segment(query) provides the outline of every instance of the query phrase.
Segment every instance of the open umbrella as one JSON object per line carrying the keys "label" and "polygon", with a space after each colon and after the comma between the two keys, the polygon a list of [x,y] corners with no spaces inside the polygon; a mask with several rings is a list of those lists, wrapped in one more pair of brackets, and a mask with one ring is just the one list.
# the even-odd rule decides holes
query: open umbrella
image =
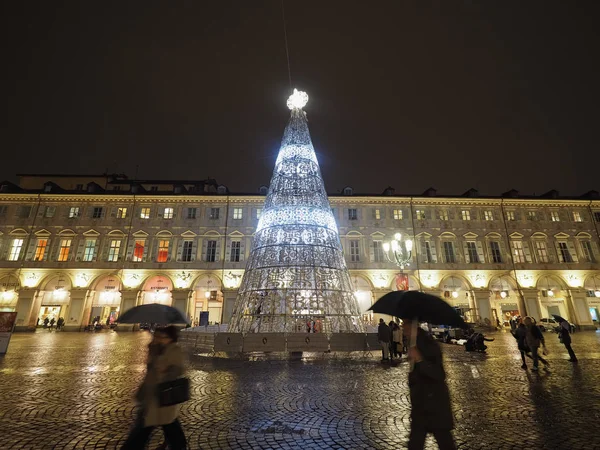
{"label": "open umbrella", "polygon": [[154,303],[137,306],[128,310],[119,317],[118,323],[127,323],[131,324],[142,323],[172,324],[174,323],[181,324],[188,323],[188,320],[183,313],[176,308],[160,304]]}
{"label": "open umbrella", "polygon": [[414,320],[439,325],[447,325],[465,328],[466,324],[454,308],[440,298],[435,296],[417,291],[393,291],[382,296],[370,309],[375,313],[386,314],[405,319]]}
{"label": "open umbrella", "polygon": [[569,323],[566,319],[561,316],[554,314],[552,314],[552,315],[556,321],[560,324],[560,323],[565,322]]}

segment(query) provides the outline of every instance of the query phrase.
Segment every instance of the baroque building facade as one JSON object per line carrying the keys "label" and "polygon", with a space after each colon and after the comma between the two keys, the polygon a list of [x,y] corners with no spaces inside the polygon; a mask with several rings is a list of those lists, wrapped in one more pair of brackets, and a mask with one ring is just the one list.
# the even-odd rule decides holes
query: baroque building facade
{"label": "baroque building facade", "polygon": [[[157,302],[176,306],[197,322],[203,312],[210,323],[228,323],[266,194],[264,185],[257,194],[233,194],[214,180],[131,180],[122,175],[19,175],[20,183],[0,182],[0,311],[17,311],[17,330],[33,330],[47,318],[65,318],[65,330],[80,330],[96,316],[103,322],[117,320],[119,312],[140,304]],[[373,302],[408,277],[409,289],[419,289],[443,297],[474,323],[507,325],[511,315],[529,315],[539,320],[557,313],[583,328],[596,327],[600,310],[600,195],[592,191],[579,198],[561,198],[555,190],[538,197],[524,197],[512,190],[498,197],[482,197],[473,189],[460,196],[441,196],[431,189],[418,196],[396,195],[392,187],[377,195],[355,194],[350,187],[329,198],[339,229],[345,258],[364,320],[375,320],[368,310]],[[386,258],[383,244],[398,232],[414,241],[411,263],[402,271]]]}

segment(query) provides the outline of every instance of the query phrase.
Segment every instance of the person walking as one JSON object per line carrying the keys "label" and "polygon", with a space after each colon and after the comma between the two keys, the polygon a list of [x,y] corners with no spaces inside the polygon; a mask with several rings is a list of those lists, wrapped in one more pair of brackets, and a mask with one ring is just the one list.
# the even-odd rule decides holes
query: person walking
{"label": "person walking", "polygon": [[[408,357],[413,364],[413,368],[409,375],[408,381],[411,401],[411,426],[408,450],[423,450],[427,433],[432,433],[437,442],[440,450],[452,450],[456,449],[451,431],[454,425],[449,392],[445,379],[446,379],[441,350],[434,338],[421,328],[417,326],[416,345],[412,342],[409,343]],[[410,329],[413,325],[411,321],[405,320],[404,325],[405,329]]]}
{"label": "person walking", "polygon": [[382,318],[380,319],[378,329],[378,340],[382,348],[382,361],[389,361],[389,347],[391,339],[391,331],[389,327]]}
{"label": "person walking", "polygon": [[392,357],[400,358],[402,354],[402,331],[399,325],[394,322],[392,329]]}
{"label": "person walking", "polygon": [[516,340],[517,340],[518,348],[520,352],[522,360],[522,364],[521,368],[526,370],[527,368],[526,357],[533,359],[531,355],[529,355],[530,350],[527,346],[526,341],[527,329],[524,324],[522,319],[518,319],[518,324],[513,334]]}
{"label": "person walking", "polygon": [[154,428],[161,426],[165,435],[167,445],[170,450],[185,450],[187,445],[185,436],[178,418],[180,406],[176,405],[160,407],[157,392],[158,385],[164,382],[174,380],[182,376],[184,372],[183,352],[177,343],[178,331],[176,327],[172,325],[164,328],[157,328],[154,333],[154,337],[149,347],[146,375],[136,395],[140,408],[138,418],[121,450],[128,450],[143,449],[148,441]]}
{"label": "person walking", "polygon": [[47,328],[50,321],[48,317],[46,317],[43,322],[43,328]]}
{"label": "person walking", "polygon": [[537,371],[540,359],[544,365],[545,370],[548,370],[549,366],[548,361],[539,355],[539,347],[542,346],[545,353],[546,349],[544,337],[539,327],[536,325],[531,317],[527,316],[524,321],[526,328],[526,336],[525,341],[527,346],[530,350],[533,358],[533,366],[532,371]]}
{"label": "person walking", "polygon": [[54,325],[55,321],[55,318],[53,317],[50,321],[49,326],[50,324],[50,329],[52,329]]}
{"label": "person walking", "polygon": [[559,338],[567,350],[570,357],[569,361],[574,363],[579,362],[571,346],[571,325],[566,321],[561,321],[559,328]]}
{"label": "person walking", "polygon": [[64,318],[60,317],[59,318],[57,322],[57,330],[62,330],[64,323]]}

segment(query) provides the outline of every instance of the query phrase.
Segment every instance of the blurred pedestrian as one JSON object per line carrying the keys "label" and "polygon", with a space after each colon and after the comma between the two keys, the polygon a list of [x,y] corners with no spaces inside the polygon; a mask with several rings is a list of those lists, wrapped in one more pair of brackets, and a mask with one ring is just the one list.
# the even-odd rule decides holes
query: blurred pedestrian
{"label": "blurred pedestrian", "polygon": [[50,321],[50,329],[52,329],[54,325],[55,321],[55,320],[54,316]]}
{"label": "blurred pedestrian", "polygon": [[382,348],[382,361],[389,361],[389,347],[391,339],[391,331],[389,327],[382,318],[380,319],[378,329],[378,340]]}
{"label": "blurred pedestrian", "polygon": [[158,385],[164,382],[175,380],[183,375],[184,371],[183,352],[177,343],[178,331],[176,327],[172,325],[164,328],[157,328],[154,333],[153,340],[149,346],[146,375],[136,395],[140,408],[138,418],[121,450],[131,450],[144,449],[153,431],[157,426],[161,426],[165,435],[167,445],[170,450],[186,450],[186,439],[178,419],[180,405],[160,406],[157,393]]}
{"label": "blurred pedestrian", "polygon": [[522,364],[521,368],[527,370],[526,357],[533,359],[533,357],[529,354],[530,350],[527,346],[526,341],[527,329],[523,322],[523,320],[519,318],[518,320],[518,324],[513,334],[513,335],[517,341],[518,346],[521,356],[522,360]]}
{"label": "blurred pedestrian", "polygon": [[571,325],[566,321],[562,321],[559,326],[559,332],[558,332],[560,340],[568,351],[570,357],[569,361],[576,363],[578,360],[571,346]]}
{"label": "blurred pedestrian", "polygon": [[544,354],[546,351],[545,340],[542,332],[531,317],[527,316],[524,320],[526,328],[526,336],[525,341],[527,346],[531,352],[533,360],[533,366],[532,371],[537,371],[540,359],[547,371],[549,367],[548,361],[539,355],[539,349],[542,345]]}
{"label": "blurred pedestrian", "polygon": [[394,322],[392,328],[392,357],[400,358],[402,353],[402,331],[399,325]]}
{"label": "blurred pedestrian", "polygon": [[[440,348],[436,341],[425,331],[417,326],[416,343],[409,342],[408,356],[413,364],[412,370],[409,374],[409,384],[411,403],[411,429],[408,450],[423,450],[427,433],[432,433],[438,444],[440,450],[452,450],[456,448],[451,431],[454,425],[449,392],[445,379],[445,372]],[[413,325],[411,321],[404,320],[404,329],[410,329]]]}
{"label": "blurred pedestrian", "polygon": [[50,321],[48,317],[46,317],[43,322],[43,328],[47,328]]}
{"label": "blurred pedestrian", "polygon": [[57,322],[57,330],[62,330],[62,329],[64,325],[64,318],[60,317],[59,318]]}

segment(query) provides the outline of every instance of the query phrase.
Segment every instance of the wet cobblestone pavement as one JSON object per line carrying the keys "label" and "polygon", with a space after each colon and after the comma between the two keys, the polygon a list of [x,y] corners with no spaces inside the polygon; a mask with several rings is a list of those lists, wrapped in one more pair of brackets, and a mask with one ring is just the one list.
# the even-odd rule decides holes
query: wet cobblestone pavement
{"label": "wet cobblestone pavement", "polygon": [[[282,449],[359,448],[392,449],[405,448],[409,428],[408,365],[405,361],[397,366],[381,365],[378,354],[370,358],[336,359],[331,358],[304,361],[260,361],[254,362],[196,357],[191,359],[189,373],[193,387],[193,400],[183,405],[181,418],[191,449]],[[0,358],[0,449],[92,449],[119,448],[133,420],[134,406],[131,397],[144,372],[146,333],[59,333],[14,334],[7,356]],[[546,333],[550,351],[551,372],[533,373],[522,370],[514,339],[507,333],[495,333],[487,355],[465,353],[462,346],[442,345],[456,419],[455,438],[460,449],[600,449],[600,332],[580,332],[573,335],[573,347],[580,360],[579,365],[572,365],[555,335]],[[156,432],[150,448],[156,448],[161,434]],[[427,448],[438,448],[429,437]]]}

